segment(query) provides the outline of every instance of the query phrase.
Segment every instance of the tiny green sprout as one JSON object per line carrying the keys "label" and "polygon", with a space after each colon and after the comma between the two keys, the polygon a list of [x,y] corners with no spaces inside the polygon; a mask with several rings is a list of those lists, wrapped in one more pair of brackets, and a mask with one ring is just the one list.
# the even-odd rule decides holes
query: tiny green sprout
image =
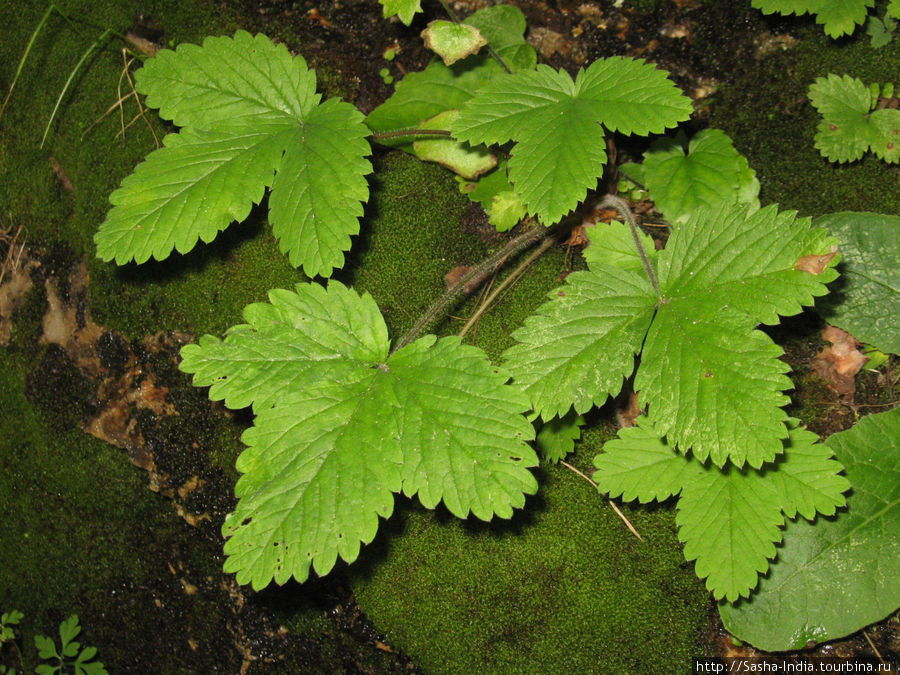
{"label": "tiny green sprout", "polygon": [[382,58],[387,61],[393,61],[399,51],[399,47],[395,44],[383,50]]}
{"label": "tiny green sprout", "polygon": [[387,67],[380,69],[379,74],[386,85],[392,84],[394,80],[393,76],[390,74],[390,70]]}
{"label": "tiny green sprout", "polygon": [[18,625],[25,614],[15,609],[9,612],[3,613],[0,617],[0,645],[14,639],[14,631],[13,626]]}

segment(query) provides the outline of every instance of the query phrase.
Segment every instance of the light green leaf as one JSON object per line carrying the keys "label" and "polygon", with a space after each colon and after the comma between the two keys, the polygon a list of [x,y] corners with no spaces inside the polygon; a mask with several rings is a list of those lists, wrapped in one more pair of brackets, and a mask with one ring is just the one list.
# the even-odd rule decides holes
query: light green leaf
{"label": "light green leaf", "polygon": [[900,538],[896,537],[900,524],[900,408],[889,412],[865,417],[852,429],[832,436],[825,442],[843,465],[853,490],[848,499],[847,511],[841,511],[835,519],[819,519],[815,524],[799,521],[787,524],[778,560],[751,599],[732,605],[720,605],[720,612],[725,626],[731,633],[763,650],[778,651],[804,648],[809,641],[820,642],[839,638],[852,633],[893,613],[900,604]]}
{"label": "light green leaf", "polygon": [[605,129],[638,134],[658,133],[688,118],[692,104],[666,76],[665,72],[640,60],[615,57],[596,61],[585,70],[580,70],[574,82],[567,73],[544,66],[493,80],[464,105],[452,130],[457,138],[473,143],[500,144],[515,140],[509,165],[509,178],[531,213],[537,215],[546,226],[557,222],[584,198],[588,189],[594,188],[606,162]]}
{"label": "light green leaf", "polygon": [[555,463],[563,459],[574,450],[575,441],[581,437],[581,428],[585,423],[583,416],[577,415],[570,411],[566,416],[551,419],[543,424],[536,437],[536,446],[542,458],[551,463]]}
{"label": "light green leaf", "polygon": [[[412,150],[421,160],[437,162],[464,178],[472,180],[489,171],[497,165],[497,158],[483,146],[472,147],[465,143],[461,143],[448,137],[440,138],[427,137],[413,142]],[[450,125],[459,115],[458,110],[447,110],[419,124],[420,129],[432,129],[449,130]]]}
{"label": "light green leaf", "polygon": [[867,9],[874,5],[874,0],[752,0],[752,6],[768,14],[776,12],[787,15],[794,14],[814,13],[818,24],[823,24],[826,34],[833,38],[852,33],[858,24],[862,24],[866,17]]}
{"label": "light green leaf", "polygon": [[[617,221],[613,221],[608,224],[598,222],[596,225],[584,228],[589,244],[582,253],[586,261],[592,269],[598,264],[605,264],[612,265],[631,272],[643,274],[643,266],[632,235],[627,225]],[[655,262],[658,254],[652,238],[640,231],[639,236],[643,247],[649,258]]]}
{"label": "light green leaf", "polygon": [[[398,84],[395,93],[385,102],[370,113],[366,121],[371,131],[378,132],[416,127],[422,121],[447,110],[460,108],[479,88],[493,79],[506,76],[501,66],[486,53],[456,63],[449,67],[439,60],[434,60],[422,71],[407,74]],[[469,25],[476,27],[513,70],[532,69],[536,63],[536,51],[523,38],[526,25],[521,11],[509,5],[499,5],[478,10],[464,22]],[[395,144],[402,145],[409,141],[399,140]]]}
{"label": "light green leaf", "polygon": [[518,342],[503,354],[516,385],[529,395],[534,410],[545,420],[564,415],[573,407],[578,415],[603,403],[608,396],[617,394],[633,369],[633,364],[654,313],[656,297],[648,281],[641,275],[608,265],[597,264],[588,272],[574,272],[567,277],[565,285],[550,294],[551,300],[540,307],[512,336]]}
{"label": "light green leaf", "polygon": [[476,53],[488,42],[475,27],[464,23],[456,23],[444,20],[431,21],[421,35],[427,48],[438,54],[447,66]]}
{"label": "light green leaf", "polygon": [[693,136],[685,154],[683,135],[677,139],[664,138],[655,142],[644,156],[644,184],[657,207],[670,222],[684,221],[698,206],[713,207],[721,201],[749,203],[754,209],[759,207],[758,196],[759,184],[746,159],[734,149],[731,139],[719,129],[705,129]]}
{"label": "light green leaf", "polygon": [[383,14],[384,18],[388,18],[396,14],[404,24],[409,26],[415,14],[422,11],[421,6],[421,0],[379,0],[383,8]]}
{"label": "light green leaf", "polygon": [[333,100],[320,105],[313,75],[301,57],[292,57],[284,46],[239,30],[234,37],[208,38],[201,47],[182,44],[176,51],[162,50],[139,71],[136,88],[147,95],[148,104],[183,128],[180,133],[167,136],[164,147],[150,154],[110,197],[113,208],[95,236],[99,257],[119,263],[166,258],[174,249],[183,254],[201,241],[209,242],[234,220],[243,220],[271,185],[271,220],[282,250],[310,276],[330,274],[333,268],[342,264],[369,192],[364,176],[369,172],[367,131],[361,114],[349,104]]}
{"label": "light green leaf", "polygon": [[877,157],[889,163],[895,163],[900,162],[900,110],[886,108],[873,111],[870,115],[869,121],[873,131],[873,137],[871,148]]}
{"label": "light green leaf", "polygon": [[825,228],[838,238],[842,258],[839,268],[842,276],[834,286],[833,292],[817,309],[829,323],[844,329],[860,340],[873,345],[885,352],[900,354],[900,335],[897,330],[896,317],[900,316],[900,250],[897,245],[900,228],[900,217],[872,213],[846,212],[823,216],[815,221],[816,225]]}
{"label": "light green leaf", "polygon": [[271,302],[252,305],[244,311],[248,323],[231,330],[223,342],[209,337],[184,348],[181,369],[195,374],[195,384],[212,384],[211,398],[224,398],[227,405],[253,405],[258,417],[242,438],[248,447],[238,458],[237,509],[225,520],[226,571],[236,572],[238,581],[261,589],[271,581],[305,580],[312,565],[320,576],[331,570],[338,556],[351,563],[377,532],[378,518],[391,515],[394,492],[404,491],[432,509],[440,500],[458,517],[509,517],[538,486],[528,470],[538,459],[526,442],[534,437],[533,427],[522,415],[529,403],[518,390],[504,385],[509,376],[489,363],[481,349],[461,345],[459,338],[423,338],[389,355],[386,328],[372,300],[333,282],[326,290],[314,284],[299,284],[294,291],[272,291]]}
{"label": "light green leaf", "polygon": [[825,445],[818,443],[817,435],[800,427],[797,420],[791,420],[789,426],[791,433],[783,454],[768,468],[768,472],[778,493],[782,510],[788,518],[796,518],[798,513],[811,522],[818,512],[826,516],[832,516],[838,507],[846,506],[845,494],[851,487],[847,479],[839,474],[844,467],[832,458],[832,450]]}
{"label": "light green leaf", "polygon": [[900,20],[900,0],[890,0],[887,9],[887,14],[892,17],[896,19]]}
{"label": "light green leaf", "polygon": [[637,418],[637,426],[621,429],[617,438],[606,443],[603,447],[603,453],[597,455],[594,460],[595,471],[593,478],[601,493],[607,493],[611,498],[620,497],[627,502],[637,500],[642,503],[665,500],[680,493],[684,485],[703,472],[702,465],[695,460],[677,453],[661,439],[645,416]]}
{"label": "light green leaf", "polygon": [[489,211],[489,222],[500,232],[505,232],[516,226],[526,215],[526,208],[518,194],[511,190],[505,190],[494,195],[491,200]]}
{"label": "light green leaf", "polygon": [[686,560],[696,560],[695,571],[698,577],[706,579],[706,585],[716,599],[726,598],[730,603],[747,596],[757,584],[758,576],[766,571],[769,559],[776,557],[775,543],[781,540],[783,517],[773,485],[752,468],[741,470],[731,466],[722,471],[714,467],[709,468],[683,487],[676,517],[679,539],[685,543],[684,553]]}

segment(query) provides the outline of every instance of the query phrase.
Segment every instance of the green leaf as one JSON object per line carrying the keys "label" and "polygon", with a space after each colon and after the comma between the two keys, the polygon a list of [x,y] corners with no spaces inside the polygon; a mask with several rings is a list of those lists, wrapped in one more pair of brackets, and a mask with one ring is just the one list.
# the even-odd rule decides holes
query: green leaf
{"label": "green leaf", "polygon": [[899,20],[900,20],[900,0],[890,0],[887,9],[887,15]]}
{"label": "green leaf", "polygon": [[[634,243],[634,239],[627,225],[613,220],[610,224],[599,223],[584,230],[590,244],[583,250],[583,256],[591,268],[598,264],[606,264],[615,266],[625,270],[639,274],[643,272],[643,264]],[[639,237],[643,247],[649,258],[655,262],[658,255],[652,238],[640,231]]]}
{"label": "green leaf", "polygon": [[226,571],[237,572],[237,580],[261,589],[271,581],[306,580],[311,565],[322,576],[332,568],[338,556],[351,563],[376,533],[379,518],[392,513],[394,492],[416,495],[428,509],[441,501],[459,518],[471,513],[485,521],[495,514],[507,519],[538,486],[528,470],[538,459],[527,443],[535,431],[521,413],[528,409],[527,399],[515,389],[504,385],[509,375],[491,366],[481,350],[461,344],[459,338],[422,338],[389,356],[386,328],[371,298],[332,282],[327,290],[317,285],[299,284],[294,291],[272,291],[269,302],[249,306],[244,314],[248,323],[231,330],[223,342],[209,337],[183,349],[182,370],[195,374],[195,384],[212,384],[211,397],[239,407],[252,403],[258,417],[242,438],[248,447],[238,459],[237,508],[224,522]]}
{"label": "green leaf", "polygon": [[858,24],[862,24],[866,17],[867,9],[874,5],[874,0],[752,0],[752,6],[768,14],[776,12],[787,15],[794,14],[814,13],[818,24],[823,24],[826,34],[833,38],[852,33]]}
{"label": "green leaf", "polygon": [[873,95],[860,79],[830,74],[827,78],[819,78],[809,87],[809,96],[813,104],[823,116],[816,135],[816,146],[828,160],[841,162],[858,160],[869,149],[886,162],[893,163],[900,161],[900,110],[890,109],[871,110],[873,106]]}
{"label": "green leaf", "polygon": [[636,426],[621,429],[617,437],[603,445],[603,452],[595,457],[594,464],[597,470],[593,476],[600,492],[607,494],[612,498],[619,497],[626,501],[637,500],[642,503],[665,500],[680,493],[684,485],[704,471],[698,461],[677,453],[662,440],[644,415],[639,416]]}
{"label": "green leaf", "polygon": [[[481,87],[497,77],[504,77],[505,73],[500,65],[486,53],[456,63],[449,67],[439,60],[432,61],[424,71],[409,73],[399,82],[393,95],[369,114],[366,121],[372,131],[379,132],[416,127],[422,121],[447,110],[458,109]],[[464,22],[477,28],[513,70],[525,70],[535,68],[536,52],[523,38],[526,25],[521,11],[511,6],[499,5],[478,10]],[[398,140],[397,144],[404,145],[404,140]]]}
{"label": "green leaf", "polygon": [[489,221],[498,231],[503,232],[510,230],[526,216],[526,209],[519,196],[513,189],[508,179],[507,172],[507,164],[506,160],[500,160],[496,168],[473,182],[461,182],[460,190],[474,202],[479,202],[489,217]]}
{"label": "green leaf", "polygon": [[799,427],[797,419],[789,422],[790,436],[785,446],[785,452],[768,469],[778,494],[782,510],[788,518],[795,519],[798,513],[811,522],[818,513],[827,516],[833,515],[838,507],[843,507],[847,503],[844,495],[851,487],[849,481],[840,474],[844,467],[832,457],[832,450],[825,445],[818,443],[817,435]]}
{"label": "green leaf", "polygon": [[711,212],[699,211],[670,236],[666,249],[659,254],[659,279],[663,300],[647,336],[635,385],[642,402],[650,404],[649,416],[657,430],[685,453],[689,448],[702,462],[709,456],[718,467],[729,461],[739,466],[746,461],[755,467],[776,457],[787,434],[783,406],[789,401],[782,391],[792,386],[785,374],[789,367],[777,358],[782,352],[769,337],[753,328],[759,323],[775,324],[779,317],[795,314],[827,291],[825,284],[837,277],[831,266],[817,275],[795,269],[798,258],[828,252],[833,242],[820,230],[810,230],[808,219],[794,219],[794,213],[778,213],[774,205],[755,213],[724,203]]}
{"label": "green leaf", "polygon": [[734,149],[731,139],[719,129],[706,129],[693,136],[685,154],[684,138],[674,139],[663,138],[655,142],[644,156],[645,185],[657,207],[670,222],[684,221],[697,207],[704,206],[710,208],[722,201],[749,203],[754,209],[759,207],[758,197],[759,184],[746,159]]}
{"label": "green leaf", "polygon": [[703,476],[684,486],[679,502],[676,520],[679,527],[679,539],[685,543],[684,553],[687,560],[696,560],[695,570],[698,577],[705,578],[707,587],[717,599],[726,598],[730,603],[747,594],[757,585],[758,575],[765,572],[768,567],[768,560],[776,556],[775,543],[781,539],[782,515],[773,486],[752,469],[740,470],[731,465],[722,472],[714,467],[704,472]]}
{"label": "green leaf", "polygon": [[565,415],[573,406],[576,413],[582,414],[620,391],[624,380],[633,370],[634,356],[638,353],[654,313],[656,298],[649,283],[643,276],[610,265],[596,264],[587,272],[575,272],[569,275],[564,286],[550,294],[551,301],[544,304],[511,336],[518,342],[505,352],[504,357],[517,385],[530,397],[534,411],[546,420]]}
{"label": "green leaf", "polygon": [[732,602],[750,593],[776,553],[775,545],[780,539],[784,512],[793,517],[798,512],[811,519],[817,511],[832,515],[836,507],[844,504],[843,492],[849,488],[848,482],[837,474],[843,467],[831,458],[830,449],[816,443],[816,436],[799,428],[793,419],[789,426],[789,438],[777,462],[765,466],[762,472],[730,466],[723,471],[677,453],[646,417],[638,417],[638,426],[620,430],[619,437],[605,444],[602,453],[596,456],[594,479],[600,491],[630,501],[660,501],[679,495],[678,510],[679,539],[685,543],[685,558],[696,561],[697,576],[707,579],[707,586],[717,598],[726,598]]}
{"label": "green leaf", "polygon": [[421,0],[379,0],[383,8],[383,14],[384,18],[388,18],[396,14],[403,23],[408,26],[411,22],[415,14],[422,11],[421,6]]}
{"label": "green leaf", "polygon": [[494,225],[499,232],[505,232],[516,226],[526,215],[526,208],[518,194],[511,190],[505,190],[494,195],[491,200],[488,212],[490,224]]}
{"label": "green leaf", "polygon": [[333,100],[320,104],[314,74],[301,57],[291,57],[284,45],[274,45],[267,37],[238,31],[234,37],[207,38],[202,47],[186,44],[174,51],[162,50],[137,73],[137,90],[146,94],[148,106],[159,108],[161,116],[184,128],[166,137],[164,147],[151,153],[110,197],[113,208],[95,236],[99,257],[119,263],[166,258],[174,249],[185,254],[200,240],[209,242],[232,222],[246,218],[253,204],[260,203],[267,187],[271,187],[271,220],[282,250],[309,275],[327,275],[342,263],[369,192],[364,176],[369,172],[367,131],[360,113],[349,104]]}
{"label": "green leaf", "polygon": [[431,21],[421,35],[427,48],[438,54],[447,66],[476,53],[488,42],[475,27],[464,23],[456,23],[444,20]]}
{"label": "green leaf", "polygon": [[563,417],[554,418],[544,423],[536,436],[536,446],[542,458],[551,463],[555,463],[563,459],[574,450],[575,441],[581,437],[581,428],[585,423],[583,416],[571,412]]}
{"label": "green leaf", "polygon": [[896,244],[900,230],[900,217],[856,211],[825,215],[815,220],[816,225],[825,228],[839,239],[842,259],[839,268],[842,275],[833,292],[816,308],[828,322],[845,330],[861,341],[871,344],[884,352],[900,354],[900,338],[896,325],[896,317],[900,315],[900,252]]}
{"label": "green leaf", "polygon": [[720,605],[720,612],[725,626],[731,633],[763,650],[778,651],[804,648],[809,641],[820,642],[839,638],[852,633],[893,613],[900,604],[900,539],[895,535],[900,529],[900,445],[900,408],[889,412],[865,417],[852,429],[832,436],[825,442],[844,466],[853,491],[848,500],[848,507],[834,519],[820,520],[814,524],[800,521],[787,524],[778,560],[751,599],[732,605]]}
{"label": "green leaf", "polygon": [[[754,213],[724,202],[713,211],[699,210],[672,234],[665,250],[658,254],[659,298],[642,274],[594,261],[589,272],[574,272],[526,324],[512,334],[517,343],[504,354],[515,381],[531,398],[533,409],[545,419],[567,412],[572,405],[581,414],[619,391],[623,378],[631,374],[633,354],[643,353],[634,384],[655,428],[683,453],[691,452],[703,462],[708,456],[720,467],[729,462],[757,467],[779,454],[787,434],[784,390],[791,386],[779,349],[768,336],[754,328],[760,323],[775,324],[779,317],[794,314],[828,291],[824,285],[836,278],[832,251],[835,241],[822,230],[810,230],[808,221],[769,207]],[[820,275],[795,269],[799,258],[822,254],[829,262]],[[598,246],[590,260],[604,261],[604,251]]]}
{"label": "green leaf", "polygon": [[[437,162],[466,179],[474,179],[494,168],[497,164],[497,158],[483,146],[471,147],[446,136],[445,138],[427,138],[414,141],[411,149],[421,160]],[[418,128],[448,130],[452,121],[458,117],[458,110],[447,110],[420,124]]]}
{"label": "green leaf", "polygon": [[61,656],[58,652],[54,640],[46,636],[40,635],[35,635],[34,639],[36,648],[41,659],[46,659],[61,658]]}
{"label": "green leaf", "polygon": [[464,105],[452,130],[457,138],[473,143],[501,144],[515,140],[509,165],[509,177],[531,213],[537,215],[546,226],[557,222],[584,198],[587,190],[594,188],[606,162],[605,129],[630,134],[658,133],[688,118],[692,104],[667,77],[666,73],[640,60],[616,57],[596,61],[573,80],[567,73],[542,65],[533,71],[525,71],[493,80]]}

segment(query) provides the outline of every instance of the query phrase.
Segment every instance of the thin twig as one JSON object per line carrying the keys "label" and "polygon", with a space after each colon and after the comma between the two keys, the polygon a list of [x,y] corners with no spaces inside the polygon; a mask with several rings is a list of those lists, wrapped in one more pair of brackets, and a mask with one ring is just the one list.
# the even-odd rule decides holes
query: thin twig
{"label": "thin twig", "polygon": [[635,245],[645,271],[660,301],[663,302],[663,298],[661,292],[658,280],[649,258],[640,239],[640,233],[632,212],[630,208],[624,200],[617,196],[608,193],[599,203],[597,208],[603,208],[610,207],[614,208],[624,217],[632,235]]}
{"label": "thin twig", "polygon": [[450,130],[432,129],[421,129],[415,128],[413,129],[402,129],[383,132],[372,133],[371,137],[376,141],[384,140],[398,137],[411,136],[443,136],[447,137],[451,136]]}
{"label": "thin twig", "polygon": [[471,328],[481,317],[486,312],[488,308],[497,298],[499,294],[523,274],[531,264],[547,250],[556,243],[556,237],[548,236],[537,249],[536,249],[494,289],[490,293],[471,316],[458,334],[459,337],[464,337]]}
{"label": "thin twig", "polygon": [[885,662],[882,656],[871,639],[867,631],[863,628],[863,633],[870,646],[876,655],[880,662],[880,663],[884,664]]}
{"label": "thin twig", "polygon": [[[643,541],[643,539],[635,528],[611,499],[607,501],[614,511],[627,527],[639,540]],[[560,459],[560,464],[564,466],[583,478],[591,484],[595,489],[599,489],[597,484],[592,479],[572,465]]]}

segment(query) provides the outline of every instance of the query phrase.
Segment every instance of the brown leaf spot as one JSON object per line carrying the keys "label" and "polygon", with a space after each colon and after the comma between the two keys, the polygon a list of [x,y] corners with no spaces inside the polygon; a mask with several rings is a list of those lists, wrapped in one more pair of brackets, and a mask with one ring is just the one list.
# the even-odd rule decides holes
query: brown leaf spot
{"label": "brown leaf spot", "polygon": [[472,268],[468,266],[456,266],[443,276],[447,288],[450,288],[457,284]]}

